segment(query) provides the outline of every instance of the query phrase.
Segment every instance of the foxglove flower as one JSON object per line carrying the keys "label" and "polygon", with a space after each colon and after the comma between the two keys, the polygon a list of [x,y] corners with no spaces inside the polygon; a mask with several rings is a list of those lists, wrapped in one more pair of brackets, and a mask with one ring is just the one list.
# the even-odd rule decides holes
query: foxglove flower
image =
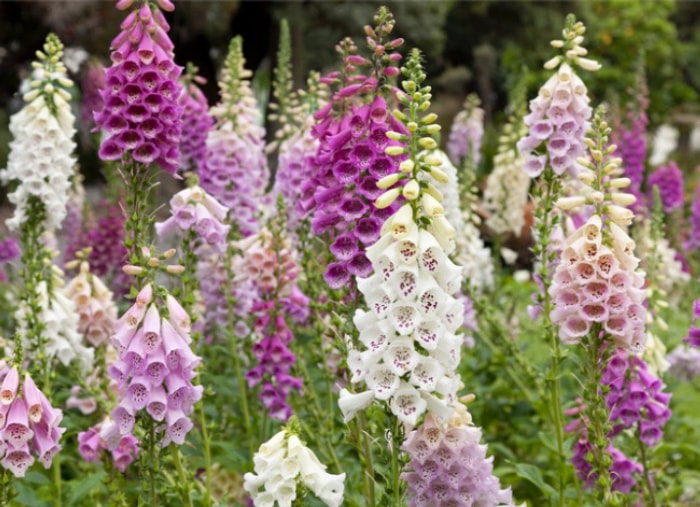
{"label": "foxglove flower", "polygon": [[558,69],[540,89],[537,97],[530,102],[530,113],[524,119],[530,133],[516,144],[521,155],[525,157],[523,168],[526,174],[532,178],[539,176],[548,164],[557,175],[568,174],[575,178],[581,168],[576,159],[586,154],[586,149],[583,138],[588,128],[592,112],[586,86],[574,71],[571,65],[577,65],[589,71],[599,70],[600,65],[593,61],[579,56],[587,52],[580,46],[585,28],[581,22],[570,25],[568,18],[563,40],[553,41],[552,46],[564,49],[566,57],[556,56],[544,64],[546,69]]}
{"label": "foxglove flower", "polygon": [[700,249],[700,183],[696,187],[694,199],[690,207],[690,215],[689,220],[690,226],[689,237],[684,245],[687,250],[696,250]]}
{"label": "foxglove flower", "polygon": [[83,261],[80,265],[79,273],[69,282],[63,290],[64,295],[74,303],[75,309],[79,317],[78,324],[78,330],[92,346],[97,347],[107,342],[114,331],[114,327],[117,317],[117,308],[113,298],[113,294],[99,278],[90,272],[89,262]]}
{"label": "foxglove flower", "polygon": [[343,500],[345,473],[337,475],[326,473],[326,466],[322,464],[311,450],[307,448],[297,435],[287,430],[282,430],[262,445],[253,458],[255,473],[246,473],[244,477],[244,488],[252,497],[253,505],[257,507],[279,505],[279,507],[290,507],[297,496],[297,485],[303,485],[329,507],[339,507]]}
{"label": "foxglove flower", "polygon": [[209,114],[208,100],[197,85],[206,82],[201,78],[187,74],[189,78],[185,79],[184,90],[180,98],[180,103],[183,109],[182,118],[182,135],[180,145],[180,171],[184,173],[191,172],[199,174],[206,169],[207,157],[206,139],[214,123],[214,119]]}
{"label": "foxglove flower", "polygon": [[59,441],[65,429],[59,426],[62,419],[62,412],[52,407],[49,401],[37,387],[29,374],[25,374],[24,381],[20,384],[18,369],[14,366],[6,374],[0,387],[0,446],[1,466],[12,473],[16,477],[23,477],[37,458],[46,469],[50,468],[54,456],[61,449]]}
{"label": "foxglove flower", "polygon": [[690,327],[688,336],[682,340],[687,343],[692,347],[696,347],[700,348],[700,298],[694,302],[693,307],[693,323]]}
{"label": "foxglove flower", "polygon": [[15,238],[11,237],[6,237],[0,241],[0,263],[4,263],[12,261],[19,259],[21,253],[19,243]]}
{"label": "foxglove flower", "polygon": [[82,124],[83,140],[86,142],[90,131],[95,126],[94,113],[99,112],[104,108],[104,103],[101,92],[106,86],[106,76],[104,67],[97,59],[92,59],[88,64],[84,77],[81,83],[82,100],[81,105],[81,118]]}
{"label": "foxglove flower", "polygon": [[683,174],[675,162],[671,161],[665,166],[659,167],[649,175],[647,182],[647,187],[649,190],[649,200],[652,200],[653,187],[658,187],[660,196],[664,211],[669,213],[684,206],[684,196],[683,191],[684,187],[683,178]]}
{"label": "foxglove flower", "polygon": [[[106,85],[101,94],[104,104],[103,109],[94,115],[96,126],[105,133],[100,146],[99,155],[102,160],[126,160],[127,157],[146,167],[155,162],[164,170],[174,174],[178,168],[182,109],[180,102],[182,87],[177,81],[183,69],[175,64],[173,58],[173,44],[167,34],[169,26],[159,8],[151,2],[144,2],[130,12],[121,25],[121,31],[112,42],[111,65],[106,71]],[[116,7],[126,9],[134,2],[119,2]],[[172,3],[167,8],[172,11]]]}
{"label": "foxglove flower", "polygon": [[[633,460],[627,456],[621,451],[610,444],[606,449],[612,459],[612,463],[610,466],[610,473],[612,480],[611,491],[628,494],[637,483],[636,476],[643,472],[643,468],[641,464]],[[589,441],[586,431],[585,430],[574,444],[573,449],[572,463],[580,480],[582,480],[586,488],[593,488],[598,478],[598,474],[593,468],[586,458],[592,451],[593,447]]]}
{"label": "foxglove flower", "polygon": [[473,425],[471,416],[463,404],[455,402],[456,413],[442,426],[431,414],[427,415],[422,425],[408,434],[402,448],[411,457],[407,467],[409,471],[403,473],[402,477],[408,485],[408,497],[407,506],[412,507],[427,507],[447,505],[477,505],[486,507],[503,506],[514,506],[510,489],[501,489],[499,479],[493,475],[493,457],[486,458],[487,446],[480,443],[482,436],[481,430]]}
{"label": "foxglove flower", "polygon": [[463,109],[455,116],[447,143],[447,153],[450,159],[460,166],[464,165],[465,159],[473,169],[478,167],[481,157],[480,151],[484,132],[484,110],[480,106],[480,99],[475,95],[471,94],[467,98]]}
{"label": "foxglove flower", "polygon": [[700,349],[683,344],[678,346],[666,357],[669,364],[669,373],[674,377],[685,382],[692,382],[700,373]]}
{"label": "foxglove flower", "polygon": [[138,458],[140,452],[139,441],[130,433],[121,435],[115,422],[107,418],[86,431],[79,433],[78,438],[78,450],[83,459],[88,462],[99,462],[105,451],[109,451],[115,468],[123,473],[134,460]]}
{"label": "foxglove flower", "polygon": [[488,214],[485,224],[497,234],[511,233],[519,237],[525,224],[525,210],[529,197],[530,178],[522,169],[524,158],[516,149],[516,142],[527,135],[526,125],[514,115],[509,120],[502,132],[498,142],[498,149],[493,161],[494,166],[487,178],[483,197],[484,207]]}
{"label": "foxglove flower", "polygon": [[44,46],[44,53],[39,52],[40,56],[33,89],[24,95],[27,104],[11,117],[9,128],[13,138],[10,144],[7,168],[0,170],[0,182],[6,185],[13,182],[16,186],[8,195],[9,201],[15,205],[14,216],[5,222],[11,230],[18,229],[28,218],[28,206],[35,199],[45,207],[44,229],[51,232],[61,225],[66,214],[66,208],[69,196],[70,180],[74,172],[75,159],[73,155],[75,144],[72,139],[75,133],[74,124],[75,120],[68,102],[70,96],[64,88],[72,86],[72,82],[65,77],[66,68],[61,62],[63,46],[55,35],[50,34]]}
{"label": "foxglove flower", "polygon": [[[199,186],[195,185],[179,192],[170,199],[170,207],[171,215],[166,221],[155,224],[157,234],[162,237],[174,229],[178,230],[180,236],[192,230],[198,236],[201,245],[207,245],[219,254],[223,254],[227,247],[227,237],[231,226],[225,224],[228,209],[221,204]],[[196,249],[197,244],[191,246]]]}
{"label": "foxglove flower", "polygon": [[[193,385],[192,380],[196,373],[195,369],[201,359],[191,351],[190,318],[174,297],[167,293],[163,301],[156,300],[152,286],[148,283],[137,295],[134,305],[118,320],[111,341],[119,352],[119,359],[107,369],[110,376],[116,383],[119,393],[119,402],[110,415],[117,426],[119,435],[126,435],[132,432],[137,413],[143,410],[155,421],[162,423],[158,430],[165,432],[161,444],[164,448],[171,442],[182,445],[193,424],[189,417],[195,404],[202,397],[202,387]],[[168,318],[162,316],[160,307],[167,307]]]}
{"label": "foxglove flower", "polygon": [[206,141],[206,165],[200,168],[199,176],[201,186],[222,204],[233,211],[231,217],[244,237],[250,235],[258,230],[258,215],[262,210],[264,202],[263,195],[269,179],[269,171],[264,150],[265,129],[261,125],[260,113],[248,79],[252,73],[244,67],[245,61],[243,57],[241,38],[236,36],[231,42],[229,51],[219,84],[221,99],[219,103],[210,109],[210,114],[215,120],[215,124],[208,134]]}

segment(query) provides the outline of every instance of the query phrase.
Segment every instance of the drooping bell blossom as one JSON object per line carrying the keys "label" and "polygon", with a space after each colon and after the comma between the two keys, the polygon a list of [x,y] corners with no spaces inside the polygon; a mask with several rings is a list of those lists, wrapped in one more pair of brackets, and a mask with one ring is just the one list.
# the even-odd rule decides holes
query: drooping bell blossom
{"label": "drooping bell blossom", "polygon": [[29,374],[25,374],[23,382],[19,382],[20,376],[16,366],[7,372],[0,387],[0,459],[0,466],[11,472],[15,477],[23,477],[37,458],[46,469],[50,468],[54,457],[61,448],[59,441],[66,428],[59,427],[63,416],[61,411],[52,407],[50,402],[37,387]]}
{"label": "drooping bell blossom", "polygon": [[122,295],[126,293],[130,285],[128,277],[119,267],[126,263],[128,255],[127,250],[123,243],[125,232],[125,215],[119,207],[103,204],[101,207],[103,216],[98,219],[93,225],[88,227],[80,237],[72,244],[67,245],[66,258],[72,259],[76,252],[87,247],[91,249],[87,259],[89,263],[91,272],[108,282],[115,294]]}
{"label": "drooping bell blossom", "polygon": [[81,103],[81,119],[82,123],[83,141],[88,141],[89,133],[95,126],[94,113],[99,112],[104,108],[104,102],[102,96],[102,91],[106,86],[106,76],[105,69],[101,62],[95,59],[91,59],[86,67],[86,71],[81,83],[82,100]]}
{"label": "drooping bell blossom", "polygon": [[0,182],[5,185],[12,183],[16,185],[8,195],[8,200],[15,206],[14,215],[6,222],[9,229],[16,230],[28,219],[27,211],[30,204],[35,198],[45,209],[43,226],[48,232],[60,227],[66,214],[66,208],[69,196],[70,180],[74,172],[75,159],[73,153],[76,145],[72,138],[75,134],[74,119],[69,102],[70,96],[64,88],[71,87],[73,82],[64,77],[66,70],[61,61],[63,46],[55,35],[50,34],[37,64],[36,79],[32,83],[32,90],[24,94],[26,105],[10,118],[9,130],[12,135],[6,169],[0,170]]}
{"label": "drooping bell blossom", "polygon": [[407,506],[412,507],[425,507],[447,505],[514,506],[510,488],[502,489],[499,480],[493,473],[493,457],[487,457],[487,445],[481,444],[482,434],[481,429],[473,425],[471,416],[463,404],[455,402],[455,413],[444,425],[440,424],[432,414],[428,414],[420,426],[408,433],[402,448],[408,455],[410,459],[402,476],[408,487]]}
{"label": "drooping bell blossom", "polygon": [[677,209],[682,208],[684,204],[684,183],[683,174],[675,162],[671,161],[665,166],[661,166],[650,174],[647,180],[648,198],[651,202],[653,193],[653,186],[659,187],[659,193],[664,211],[670,213]]}
{"label": "drooping bell blossom", "polygon": [[[630,492],[637,483],[636,477],[643,472],[643,466],[639,463],[626,456],[622,451],[610,444],[606,449],[612,460],[610,467],[610,475],[612,480],[611,491],[625,494],[629,494]],[[598,474],[586,458],[593,451],[593,447],[588,438],[585,428],[575,443],[572,450],[573,454],[571,459],[577,475],[584,484],[585,488],[590,489],[594,487],[598,478]]]}
{"label": "drooping bell blossom", "polygon": [[[74,301],[65,296],[64,289],[63,273],[53,265],[50,293],[46,281],[42,280],[37,285],[37,296],[41,310],[38,318],[44,325],[42,332],[43,350],[49,360],[56,359],[65,366],[76,360],[81,373],[86,373],[92,368],[94,357],[94,349],[83,345],[82,336],[79,330],[79,318]],[[27,350],[37,346],[27,339],[28,329],[27,314],[32,311],[25,302],[21,302],[15,316],[17,323],[17,334],[23,339],[23,347]]]}
{"label": "drooping bell blossom", "polygon": [[241,37],[235,37],[231,42],[220,82],[220,102],[210,109],[210,114],[216,122],[206,138],[206,165],[200,168],[199,176],[201,186],[221,203],[232,211],[230,218],[244,237],[259,230],[258,219],[266,203],[263,195],[269,180],[269,172],[265,150],[265,130],[261,125],[261,115],[251,88],[249,79],[251,72],[245,68]]}
{"label": "drooping bell blossom", "polygon": [[294,336],[287,325],[283,315],[272,317],[275,306],[274,300],[254,305],[253,312],[261,316],[256,321],[255,328],[263,337],[253,345],[252,351],[257,364],[246,373],[246,380],[250,388],[260,385],[260,397],[271,418],[285,422],[292,416],[292,409],[288,401],[291,391],[301,392],[302,379],[291,376],[290,371],[296,360],[295,354],[288,348]]}
{"label": "drooping bell blossom", "polygon": [[693,347],[700,347],[700,299],[694,301],[693,308],[693,321],[695,323],[690,325],[688,336],[682,340],[687,343]]}
{"label": "drooping bell blossom", "polygon": [[511,233],[519,237],[525,224],[525,210],[529,197],[530,178],[523,170],[524,156],[517,151],[516,142],[527,135],[527,128],[520,117],[513,115],[505,126],[499,138],[497,151],[493,161],[494,166],[487,178],[483,196],[483,206],[488,214],[485,223],[495,234],[504,234]]}
{"label": "drooping bell blossom", "polygon": [[634,253],[634,243],[618,224],[612,223],[604,241],[601,217],[594,214],[584,225],[567,238],[560,262],[555,270],[549,292],[552,299],[553,309],[550,315],[553,323],[559,327],[559,337],[566,344],[578,343],[596,325],[601,325],[606,335],[621,347],[642,352],[646,339],[645,330],[647,311],[644,305],[646,294],[644,287],[645,278],[644,273],[635,270],[640,262]]}
{"label": "drooping bell blossom", "polygon": [[316,456],[299,438],[296,434],[288,429],[284,429],[262,444],[253,457],[254,473],[247,472],[244,476],[244,488],[251,496],[253,505],[257,507],[278,505],[291,506],[297,496],[298,485],[303,485],[328,507],[339,507],[343,501],[345,473],[335,475],[326,472],[326,466],[321,463]]}
{"label": "drooping bell blossom", "polygon": [[698,184],[695,190],[694,199],[690,207],[689,226],[689,236],[684,245],[685,248],[692,251],[700,249],[700,184]]}
{"label": "drooping bell blossom", "polygon": [[90,462],[99,462],[104,451],[109,451],[116,469],[123,473],[134,460],[138,458],[140,452],[139,441],[130,433],[121,435],[115,422],[108,417],[85,432],[78,433],[78,451],[85,461]]}
{"label": "drooping bell blossom", "polygon": [[[190,319],[187,313],[169,293],[159,302],[151,285],[147,284],[141,289],[133,305],[118,320],[111,341],[118,350],[120,358],[107,369],[110,376],[116,383],[118,391],[118,405],[112,410],[111,417],[117,425],[119,436],[132,433],[137,413],[143,410],[155,421],[161,423],[156,429],[164,434],[160,444],[164,447],[173,442],[181,446],[193,425],[189,417],[196,402],[202,397],[202,387],[193,385],[194,371],[201,359],[191,351]],[[168,317],[161,316],[160,307],[167,307]]]}
{"label": "drooping bell blossom", "polygon": [[447,153],[450,159],[460,166],[466,161],[474,168],[478,167],[481,157],[481,146],[484,133],[484,110],[480,106],[481,103],[477,95],[471,94],[466,99],[464,107],[455,117],[450,132],[447,144]]}
{"label": "drooping bell blossom", "polygon": [[[96,127],[104,132],[99,151],[101,160],[132,160],[144,166],[156,163],[164,170],[173,174],[177,171],[180,158],[179,147],[182,127],[181,123],[182,109],[180,102],[182,87],[177,81],[183,69],[174,63],[173,44],[167,34],[169,26],[159,8],[151,2],[145,2],[134,6],[121,25],[121,31],[112,42],[111,65],[106,71],[106,84],[101,93],[104,104],[103,110],[94,113]],[[118,8],[129,9],[122,5],[117,4]]]}
{"label": "drooping bell blossom", "polygon": [[566,173],[572,177],[576,177],[580,169],[577,158],[585,155],[584,135],[588,129],[592,112],[586,86],[571,66],[577,66],[589,71],[598,71],[601,65],[590,59],[580,57],[588,52],[581,46],[586,27],[580,22],[571,25],[567,18],[567,25],[563,31],[563,40],[552,41],[552,47],[563,49],[564,56],[557,55],[544,64],[545,69],[556,71],[540,89],[537,97],[529,102],[530,113],[523,119],[530,132],[518,142],[517,147],[521,155],[525,157],[523,171],[532,178],[539,176],[548,165],[558,176]]}
{"label": "drooping bell blossom", "polygon": [[179,99],[183,109],[182,118],[182,135],[180,145],[180,169],[181,173],[193,172],[199,174],[206,168],[207,154],[206,140],[209,132],[214,124],[214,120],[209,114],[209,105],[206,97],[197,84],[202,84],[204,80],[197,77],[192,77],[185,82],[184,91]]}
{"label": "drooping bell blossom", "polygon": [[[177,192],[169,201],[171,216],[163,222],[155,223],[156,232],[161,238],[175,229],[179,235],[186,235],[191,229],[199,239],[199,245],[207,245],[219,254],[223,254],[227,247],[227,237],[231,226],[224,223],[228,212],[227,208],[221,204],[201,187],[195,185]],[[196,250],[198,245],[190,245]]]}
{"label": "drooping bell blossom", "polygon": [[113,334],[117,315],[117,309],[112,292],[107,287],[98,276],[90,273],[90,267],[88,262],[84,261],[80,263],[79,273],[67,284],[63,290],[64,295],[74,303],[75,309],[79,317],[78,324],[78,330],[92,346],[97,347],[108,342],[109,337]]}

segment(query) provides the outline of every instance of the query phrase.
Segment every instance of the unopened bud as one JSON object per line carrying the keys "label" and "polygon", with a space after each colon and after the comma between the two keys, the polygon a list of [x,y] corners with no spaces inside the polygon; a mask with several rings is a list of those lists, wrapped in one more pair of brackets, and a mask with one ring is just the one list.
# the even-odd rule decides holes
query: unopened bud
{"label": "unopened bud", "polygon": [[144,271],[145,270],[141,267],[132,265],[125,265],[122,269],[125,274],[133,276],[137,276],[141,275]]}
{"label": "unopened bud", "polygon": [[166,267],[166,271],[170,274],[178,275],[183,273],[185,271],[185,267],[182,265],[170,265]]}
{"label": "unopened bud", "polygon": [[420,191],[420,187],[418,181],[412,178],[402,189],[402,194],[404,198],[410,201],[416,199],[419,195]]}

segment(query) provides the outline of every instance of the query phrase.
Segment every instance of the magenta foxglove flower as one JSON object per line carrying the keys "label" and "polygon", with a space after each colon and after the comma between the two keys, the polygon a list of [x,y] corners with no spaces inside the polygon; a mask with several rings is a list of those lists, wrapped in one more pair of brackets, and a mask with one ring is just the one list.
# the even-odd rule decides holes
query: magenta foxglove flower
{"label": "magenta foxglove flower", "polygon": [[182,118],[182,134],[180,146],[180,170],[184,173],[191,171],[200,174],[206,166],[207,160],[207,151],[206,142],[207,136],[215,121],[209,114],[209,108],[207,99],[196,83],[197,78],[185,84],[184,92],[180,98],[180,102],[183,109]]}
{"label": "magenta foxglove flower", "polygon": [[[628,494],[637,483],[636,475],[643,473],[643,468],[641,464],[629,458],[621,451],[610,444],[607,449],[611,456],[613,461],[610,467],[610,473],[612,480],[611,491]],[[574,445],[573,450],[572,463],[580,480],[582,480],[587,489],[593,488],[598,478],[598,473],[594,471],[593,466],[586,460],[586,456],[593,451],[593,447],[589,441],[585,429]]]}
{"label": "magenta foxglove flower", "polygon": [[15,238],[11,237],[7,237],[4,239],[0,240],[0,263],[10,262],[18,259],[21,253],[19,243]]}
{"label": "magenta foxglove flower", "polygon": [[130,433],[120,435],[116,424],[111,419],[107,418],[86,431],[79,433],[78,438],[78,451],[85,461],[90,462],[99,462],[105,450],[111,453],[114,466],[123,473],[128,467],[139,455],[140,450],[138,440]]}
{"label": "magenta foxglove flower", "polygon": [[81,108],[81,118],[83,131],[87,137],[89,131],[95,126],[94,114],[101,111],[104,107],[104,102],[102,96],[102,91],[106,86],[106,75],[104,66],[97,60],[90,60],[87,66],[87,70],[81,84],[82,99]]}
{"label": "magenta foxglove flower", "polygon": [[[171,442],[182,445],[193,424],[189,417],[196,402],[202,397],[202,387],[192,385],[195,370],[201,359],[191,351],[190,318],[180,304],[169,294],[161,301],[156,301],[150,283],[140,291],[133,306],[118,320],[111,343],[118,349],[119,359],[108,368],[109,375],[117,383],[119,402],[112,412],[111,417],[117,425],[119,436],[132,433],[137,412],[144,410],[155,421],[162,423],[158,430],[166,432],[161,443],[164,448]],[[168,318],[161,316],[160,306],[168,307]]]}
{"label": "magenta foxglove flower", "polygon": [[671,161],[667,165],[658,168],[650,174],[647,181],[648,195],[650,202],[653,194],[653,186],[659,187],[659,195],[665,212],[669,213],[684,206],[684,185],[683,174],[675,162]]}
{"label": "magenta foxglove flower", "polygon": [[691,346],[700,348],[700,298],[694,302],[693,309],[693,319],[694,325],[691,325],[690,327],[688,336],[683,340]]}
{"label": "magenta foxglove flower", "polygon": [[690,215],[689,219],[690,225],[689,237],[685,244],[685,248],[689,250],[696,250],[700,249],[700,183],[696,187],[694,199],[690,207]]}
{"label": "magenta foxglove flower", "polygon": [[46,469],[50,468],[54,456],[61,448],[59,441],[65,429],[59,426],[63,416],[61,411],[53,408],[47,398],[37,387],[29,374],[25,374],[24,380],[20,386],[18,369],[14,366],[6,374],[0,387],[0,446],[1,466],[12,473],[16,477],[23,477],[37,458]]}
{"label": "magenta foxglove flower", "polygon": [[180,103],[182,88],[177,80],[183,69],[175,64],[173,58],[173,44],[167,34],[169,26],[159,8],[150,2],[146,2],[131,11],[121,25],[121,31],[112,42],[111,66],[106,70],[106,85],[102,93],[104,108],[95,114],[96,126],[105,132],[99,151],[100,158],[104,160],[122,160],[127,156],[146,167],[154,162],[173,175],[177,170],[180,158],[179,147],[181,135],[181,123],[182,107]]}

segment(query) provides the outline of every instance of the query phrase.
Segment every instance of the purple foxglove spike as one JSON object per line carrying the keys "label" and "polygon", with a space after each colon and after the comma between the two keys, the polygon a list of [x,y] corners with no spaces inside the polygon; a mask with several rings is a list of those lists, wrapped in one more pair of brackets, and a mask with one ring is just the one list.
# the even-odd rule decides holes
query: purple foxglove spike
{"label": "purple foxglove spike", "polygon": [[155,42],[158,45],[166,52],[172,52],[174,49],[174,45],[170,39],[167,35],[166,31],[161,27],[157,27],[152,35]]}
{"label": "purple foxglove spike", "polygon": [[[138,44],[144,35],[144,27],[143,22],[141,19],[140,22],[135,24],[133,28],[129,32],[128,39],[132,46]],[[132,47],[129,48],[129,53],[131,53]]]}
{"label": "purple foxglove spike", "polygon": [[167,293],[166,300],[166,305],[168,309],[169,315],[168,321],[176,331],[178,331],[181,337],[187,344],[191,343],[190,333],[191,329],[191,320],[188,314],[176,299],[171,295]]}
{"label": "purple foxglove spike", "polygon": [[147,413],[156,421],[163,421],[167,408],[168,399],[164,388],[160,385],[152,388],[150,400],[146,408]]}
{"label": "purple foxglove spike", "polygon": [[192,429],[193,425],[191,421],[181,410],[177,409],[178,410],[169,410],[166,412],[165,419],[167,427],[166,431],[171,440],[178,445],[182,445],[188,432]]}
{"label": "purple foxglove spike", "polygon": [[139,454],[138,440],[131,434],[127,434],[122,436],[117,446],[112,451],[112,455],[114,466],[123,473]]}
{"label": "purple foxglove spike", "polygon": [[0,387],[0,404],[5,405],[9,405],[15,400],[19,382],[19,374],[16,366],[13,366],[6,374]]}
{"label": "purple foxglove spike", "polygon": [[25,374],[25,377],[23,385],[23,393],[27,406],[29,419],[35,423],[39,422],[42,418],[44,403],[48,403],[48,400],[44,401],[45,397],[37,387],[29,374]]}
{"label": "purple foxglove spike", "polygon": [[140,8],[138,12],[139,20],[145,24],[152,20],[152,12],[149,4],[146,1]]}
{"label": "purple foxglove spike", "polygon": [[9,447],[6,452],[5,456],[0,464],[6,469],[13,473],[14,477],[24,477],[27,470],[31,467],[34,462],[34,459],[30,453],[28,445],[25,444],[16,448]]}
{"label": "purple foxglove spike", "polygon": [[12,403],[7,414],[5,426],[0,432],[4,440],[13,448],[19,448],[31,439],[34,431],[30,430],[26,404],[24,400],[20,398],[16,398]]}
{"label": "purple foxglove spike", "polygon": [[34,448],[38,456],[39,460],[46,469],[50,468],[52,463],[53,457],[62,449],[58,443],[59,433],[55,432],[53,427],[43,422],[34,425],[34,439],[33,437]]}
{"label": "purple foxglove spike", "polygon": [[[122,30],[122,33],[133,27],[137,20],[137,11],[131,11],[127,16],[120,25],[120,29]],[[113,42],[112,47],[116,46]]]}
{"label": "purple foxglove spike", "polygon": [[78,434],[78,441],[79,445],[78,450],[83,459],[88,462],[93,462],[97,460],[99,452],[101,448],[100,443],[100,435],[96,430],[96,426]]}
{"label": "purple foxglove spike", "polygon": [[[130,27],[122,28],[122,31],[114,38],[110,44],[110,48],[120,48],[120,61],[122,61],[126,51],[128,54],[128,49],[131,44],[129,40],[129,31],[133,23]],[[130,17],[135,14],[132,12],[125,20],[123,24],[130,19]],[[120,46],[124,46],[125,49],[121,50]]]}

